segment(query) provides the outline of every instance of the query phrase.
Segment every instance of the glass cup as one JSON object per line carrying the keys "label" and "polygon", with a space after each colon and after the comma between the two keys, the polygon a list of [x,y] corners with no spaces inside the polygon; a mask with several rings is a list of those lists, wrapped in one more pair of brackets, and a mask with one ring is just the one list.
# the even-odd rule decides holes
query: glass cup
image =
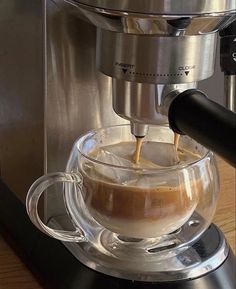
{"label": "glass cup", "polygon": [[[120,125],[92,131],[79,138],[74,145],[67,165],[66,172],[60,172],[44,175],[35,182],[29,190],[26,202],[27,211],[32,222],[43,232],[59,240],[66,241],[91,243],[99,250],[103,247],[108,251],[121,257],[124,244],[134,242],[146,250],[155,250],[152,248],[177,248],[190,244],[204,232],[210,224],[215,211],[217,197],[219,189],[218,174],[213,154],[190,138],[186,136],[180,136],[179,149],[200,156],[196,159],[183,161],[167,167],[153,167],[132,166],[112,161],[109,156],[101,160],[93,153],[104,147],[127,142],[135,149],[135,139],[130,133],[130,125]],[[74,231],[55,230],[43,223],[38,214],[37,209],[40,196],[51,186],[58,182],[64,182],[64,187],[62,196],[70,219],[75,227]],[[144,141],[173,144],[174,140],[174,133],[166,126],[151,126],[149,132]]]}

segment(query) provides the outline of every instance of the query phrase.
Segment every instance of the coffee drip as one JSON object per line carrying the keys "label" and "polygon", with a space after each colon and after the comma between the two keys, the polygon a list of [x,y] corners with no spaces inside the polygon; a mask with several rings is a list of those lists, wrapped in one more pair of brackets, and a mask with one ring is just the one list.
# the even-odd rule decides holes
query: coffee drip
{"label": "coffee drip", "polygon": [[141,151],[142,147],[143,139],[145,138],[141,137],[136,137],[136,147],[133,158],[135,164],[139,164],[140,160]]}
{"label": "coffee drip", "polygon": [[176,133],[174,133],[174,145],[177,153],[179,145],[180,135]]}
{"label": "coffee drip", "polygon": [[[144,141],[144,137],[136,137],[136,147],[134,152],[133,159],[134,163],[138,165],[140,162],[141,153],[142,147]],[[180,139],[180,135],[176,133],[174,133],[174,145],[176,152],[176,154],[178,154],[179,143]],[[179,162],[180,160],[177,155],[177,158]]]}

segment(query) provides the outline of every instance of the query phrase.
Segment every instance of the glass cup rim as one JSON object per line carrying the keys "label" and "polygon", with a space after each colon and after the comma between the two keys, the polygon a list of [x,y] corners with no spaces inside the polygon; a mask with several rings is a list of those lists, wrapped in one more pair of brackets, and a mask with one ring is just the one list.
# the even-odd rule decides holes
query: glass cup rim
{"label": "glass cup rim", "polygon": [[[131,170],[133,171],[145,173],[145,172],[150,173],[160,173],[165,172],[176,171],[190,168],[205,161],[207,158],[212,156],[214,154],[209,150],[207,149],[206,153],[199,159],[185,164],[178,164],[170,167],[154,168],[131,167],[127,167],[118,165],[115,165],[104,162],[97,160],[94,158],[89,156],[85,153],[82,151],[80,146],[88,139],[102,131],[112,128],[126,127],[130,127],[130,124],[119,124],[121,125],[117,125],[105,126],[106,127],[90,130],[88,131],[82,135],[76,140],[75,145],[80,154],[86,159],[92,162],[97,164],[114,168],[119,169],[130,171]],[[150,127],[166,127],[163,125],[150,125]]]}

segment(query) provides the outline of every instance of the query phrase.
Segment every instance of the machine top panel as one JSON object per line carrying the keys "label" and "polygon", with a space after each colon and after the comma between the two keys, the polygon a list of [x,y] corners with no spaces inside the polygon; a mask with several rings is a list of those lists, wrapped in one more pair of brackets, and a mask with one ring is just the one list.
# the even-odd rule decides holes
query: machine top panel
{"label": "machine top panel", "polygon": [[122,1],[118,0],[114,1],[108,0],[64,0],[67,2],[75,2],[87,5],[98,8],[107,9],[125,12],[141,13],[146,14],[153,14],[176,15],[190,15],[203,14],[222,13],[236,11],[236,0],[124,0]]}

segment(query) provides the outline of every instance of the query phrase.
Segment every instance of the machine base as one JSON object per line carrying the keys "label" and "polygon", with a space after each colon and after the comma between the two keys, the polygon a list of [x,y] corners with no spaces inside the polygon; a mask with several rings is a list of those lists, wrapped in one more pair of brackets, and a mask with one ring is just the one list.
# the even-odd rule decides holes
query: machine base
{"label": "machine base", "polygon": [[[51,289],[102,289],[106,288],[111,289],[235,289],[235,257],[230,249],[226,258],[219,267],[198,278],[172,282],[144,282],[128,280],[112,277],[95,271],[85,266],[76,259],[66,248],[62,243],[58,241],[46,236],[36,229],[29,219],[26,212],[25,207],[4,184],[0,182],[0,228],[5,237],[7,238],[12,246],[40,282],[44,288]],[[220,232],[218,228],[213,225],[210,227]],[[215,240],[211,237],[209,244]],[[202,255],[206,254],[206,251],[202,250]],[[202,237],[197,243],[201,243]]]}
{"label": "machine base", "polygon": [[[64,242],[64,244],[75,257],[86,266],[94,270],[104,274],[119,278],[136,281],[151,282],[173,282],[196,279],[213,271],[222,265],[226,259],[229,253],[229,248],[222,233],[213,223],[200,237],[190,244],[186,244],[178,247],[175,244],[178,234],[183,234],[180,239],[185,240],[182,236],[186,236],[189,231],[197,228],[196,226],[192,227],[187,224],[176,234],[169,236],[168,241],[164,241],[161,246],[154,238],[147,240],[127,238],[115,234],[105,229],[98,235],[98,241],[77,243],[71,242]],[[58,216],[50,220],[49,225],[51,227],[70,230],[70,223],[67,216]],[[201,221],[201,218],[195,214],[190,222],[195,223],[194,219]],[[106,237],[103,242],[103,235]]]}

